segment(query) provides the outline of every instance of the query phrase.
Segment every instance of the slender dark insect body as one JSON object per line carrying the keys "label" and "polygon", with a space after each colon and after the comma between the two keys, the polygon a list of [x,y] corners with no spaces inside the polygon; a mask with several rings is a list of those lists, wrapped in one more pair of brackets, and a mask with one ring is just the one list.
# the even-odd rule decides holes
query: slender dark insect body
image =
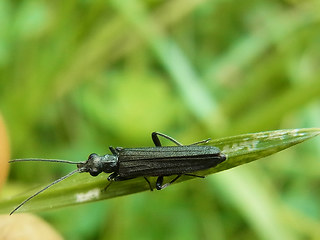
{"label": "slender dark insect body", "polygon": [[[73,164],[77,164],[77,169],[50,184],[24,201],[13,210],[10,215],[18,209],[25,203],[53,185],[76,173],[89,172],[92,176],[96,176],[103,172],[107,173],[111,173],[108,178],[110,182],[105,189],[107,189],[113,181],[120,181],[132,179],[138,177],[144,177],[152,192],[153,189],[150,182],[146,177],[154,176],[158,177],[156,183],[156,189],[160,190],[168,186],[177,180],[181,175],[188,175],[203,178],[205,177],[192,174],[194,172],[211,168],[226,160],[226,156],[221,153],[220,149],[212,146],[199,145],[199,144],[208,142],[210,139],[205,140],[188,145],[183,145],[174,139],[162,133],[153,132],[152,137],[155,147],[132,148],[112,147],[108,147],[112,153],[101,156],[94,153],[90,154],[86,162],[73,162],[64,160],[50,159],[17,159],[9,162],[32,161],[40,161],[57,162]],[[178,146],[171,146],[163,147],[160,142],[159,135],[175,143]],[[163,185],[163,176],[177,175],[174,179]]]}

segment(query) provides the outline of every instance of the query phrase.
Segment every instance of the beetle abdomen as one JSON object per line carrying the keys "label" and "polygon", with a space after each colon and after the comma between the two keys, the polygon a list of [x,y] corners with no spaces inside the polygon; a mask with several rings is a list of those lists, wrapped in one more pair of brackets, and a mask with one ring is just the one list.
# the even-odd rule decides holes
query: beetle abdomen
{"label": "beetle abdomen", "polygon": [[119,176],[131,178],[131,177],[148,176],[162,176],[177,175],[187,173],[191,173],[197,171],[211,168],[222,162],[226,159],[225,157],[218,148],[210,146],[196,146],[184,146],[162,147],[132,148],[124,148],[119,150],[118,161],[119,167],[118,172]]}

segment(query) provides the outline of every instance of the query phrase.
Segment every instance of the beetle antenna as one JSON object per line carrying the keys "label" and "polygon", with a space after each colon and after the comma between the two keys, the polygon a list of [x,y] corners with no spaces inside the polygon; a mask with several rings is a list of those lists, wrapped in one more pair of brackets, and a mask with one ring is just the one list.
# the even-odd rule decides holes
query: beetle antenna
{"label": "beetle antenna", "polygon": [[27,158],[25,159],[14,159],[9,161],[9,163],[18,162],[36,161],[51,162],[67,163],[70,164],[78,164],[83,162],[75,162],[66,160],[56,159],[49,159],[33,158]]}
{"label": "beetle antenna", "polygon": [[77,169],[60,178],[56,180],[42,189],[31,196],[29,197],[21,203],[13,210],[10,212],[10,216],[11,215],[23,205],[30,200],[36,196],[50,187],[55,184],[58,183],[63,180],[67,178],[76,173],[82,171],[79,169]]}

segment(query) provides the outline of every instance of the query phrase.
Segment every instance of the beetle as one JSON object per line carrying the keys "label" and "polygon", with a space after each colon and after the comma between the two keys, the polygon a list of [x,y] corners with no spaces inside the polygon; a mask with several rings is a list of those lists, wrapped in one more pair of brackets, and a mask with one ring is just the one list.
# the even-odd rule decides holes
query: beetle
{"label": "beetle", "polygon": [[[203,143],[207,143],[210,139],[203,140],[189,145],[183,145],[179,142],[171,137],[162,133],[156,132],[152,132],[152,137],[155,147],[128,148],[118,147],[109,147],[112,154],[108,154],[100,156],[95,153],[90,154],[87,161],[83,162],[74,162],[65,160],[53,159],[34,159],[36,158],[10,160],[10,162],[33,161],[41,161],[67,163],[77,165],[77,169],[51,183],[25,200],[12,211],[10,215],[20,208],[24,204],[28,201],[53,185],[67,178],[76,173],[88,172],[92,176],[96,176],[103,172],[106,173],[111,173],[107,178],[110,183],[106,186],[105,191],[113,181],[123,181],[143,176],[152,192],[153,189],[150,182],[147,177],[153,176],[157,177],[156,184],[156,189],[159,190],[163,189],[170,185],[183,175],[205,178],[191,173],[215,167],[226,160],[226,155],[222,153],[219,148],[211,146],[199,145]],[[162,146],[159,136],[163,137],[173,142],[177,146]],[[163,185],[163,177],[177,175],[174,179]]]}

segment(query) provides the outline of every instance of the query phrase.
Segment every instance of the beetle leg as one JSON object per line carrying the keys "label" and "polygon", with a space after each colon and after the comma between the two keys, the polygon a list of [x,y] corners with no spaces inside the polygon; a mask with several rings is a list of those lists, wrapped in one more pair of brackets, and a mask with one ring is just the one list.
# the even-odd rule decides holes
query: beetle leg
{"label": "beetle leg", "polygon": [[[104,191],[110,186],[113,181],[122,181],[132,179],[136,177],[122,177],[118,175],[119,174],[115,172],[111,174],[110,174],[108,178],[109,183],[110,182],[104,189]],[[144,178],[148,184],[150,188],[151,191],[153,191],[153,189],[149,180],[145,177]]]}
{"label": "beetle leg", "polygon": [[114,147],[110,146],[109,148],[112,154],[117,155],[118,153]]}
{"label": "beetle leg", "polygon": [[115,173],[110,174],[107,179],[108,179],[109,183],[107,185],[103,190],[104,191],[108,190],[107,189],[111,184],[114,180],[118,174],[119,173],[113,172]]}
{"label": "beetle leg", "polygon": [[162,146],[158,136],[161,136],[171,141],[177,145],[179,146],[183,146],[182,144],[173,138],[169,136],[162,133],[156,132],[152,132],[152,139],[156,147],[160,147]]}
{"label": "beetle leg", "polygon": [[153,189],[149,180],[145,177],[144,178],[148,184],[150,188],[151,191],[153,191]]}
{"label": "beetle leg", "polygon": [[203,178],[205,178],[205,176],[203,176],[192,174],[184,174],[184,175],[196,177]]}
{"label": "beetle leg", "polygon": [[167,187],[173,183],[180,177],[181,177],[181,175],[177,175],[177,177],[176,177],[168,183],[167,183],[163,185],[162,186],[163,180],[163,176],[159,176],[156,183],[156,189],[159,190],[163,189]]}
{"label": "beetle leg", "polygon": [[156,188],[157,190],[161,190],[162,189],[163,177],[164,176],[159,176],[157,179],[156,184]]}
{"label": "beetle leg", "polygon": [[118,174],[119,173],[114,172],[113,173],[109,175],[107,179],[109,180],[107,181],[117,181],[115,180]]}
{"label": "beetle leg", "polygon": [[112,181],[110,181],[103,190],[104,191],[106,191],[108,187],[112,184]]}
{"label": "beetle leg", "polygon": [[187,146],[198,145],[198,144],[207,143],[212,139],[210,138],[203,140],[187,145]]}
{"label": "beetle leg", "polygon": [[116,181],[122,181],[129,180],[134,178],[136,177],[126,177],[116,176],[111,180]]}
{"label": "beetle leg", "polygon": [[122,181],[132,179],[135,177],[123,177],[119,176],[117,172],[113,172],[115,173],[110,174],[107,179],[108,179],[109,183],[110,182],[104,189],[105,190],[108,188],[113,181]]}
{"label": "beetle leg", "polygon": [[[183,146],[183,144],[182,144],[173,138],[169,136],[162,133],[156,132],[152,132],[152,139],[155,145],[155,146],[159,147],[163,146],[162,145],[158,136],[161,136],[171,141],[177,145],[179,146]],[[188,146],[196,145],[204,143],[207,143],[212,139],[210,138],[203,140],[187,145]]]}

